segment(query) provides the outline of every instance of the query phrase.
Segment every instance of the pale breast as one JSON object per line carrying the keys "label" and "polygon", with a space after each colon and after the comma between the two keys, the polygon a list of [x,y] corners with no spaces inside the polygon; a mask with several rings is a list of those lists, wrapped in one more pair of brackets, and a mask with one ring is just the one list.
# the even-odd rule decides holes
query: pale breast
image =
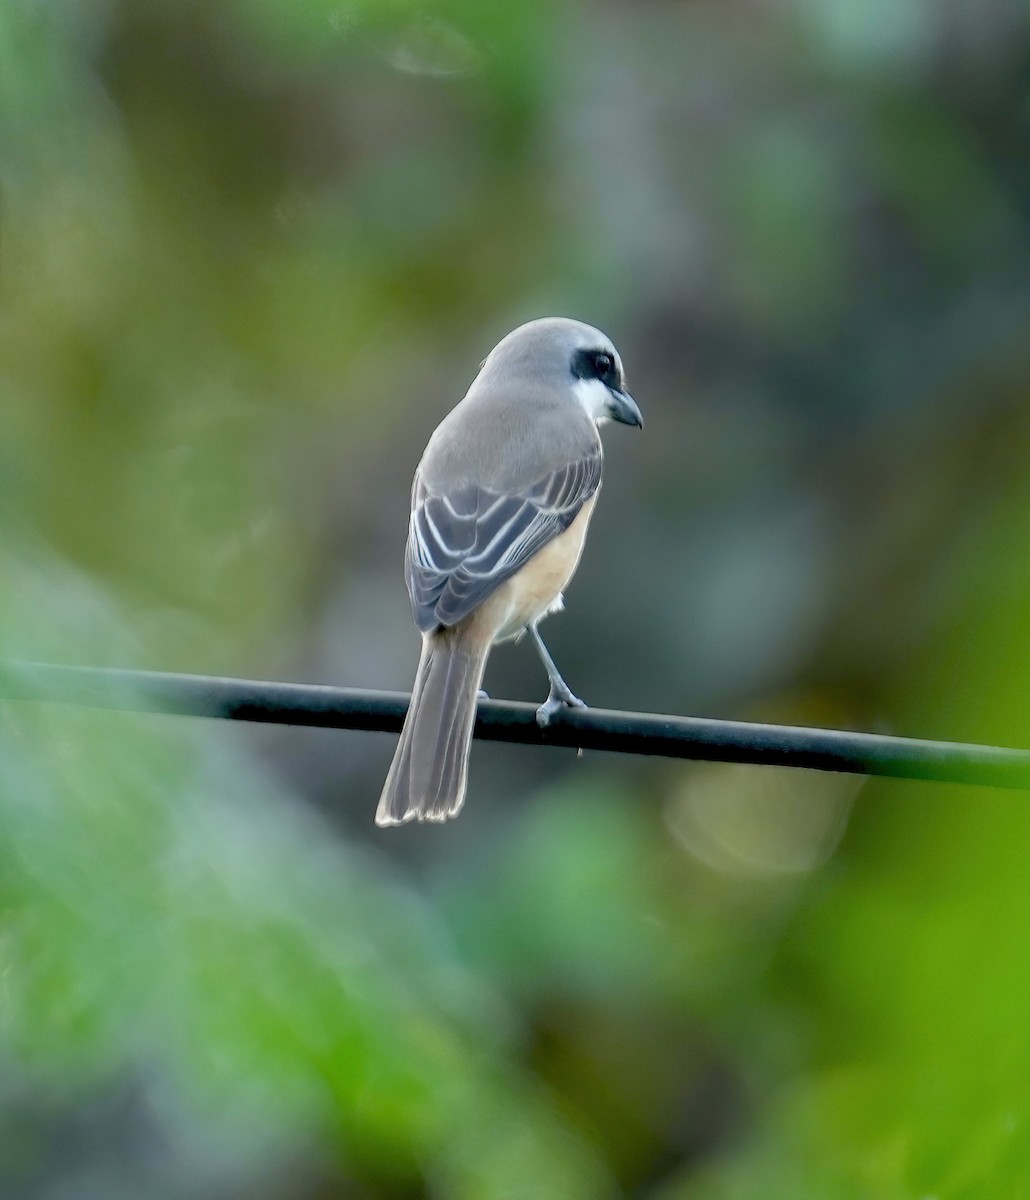
{"label": "pale breast", "polygon": [[499,587],[496,591],[477,611],[481,620],[492,629],[494,641],[502,641],[512,637],[550,612],[560,609],[563,591],[574,574],[582,553],[587,530],[596,500],[596,493],[585,503],[569,527],[539,550],[514,576]]}

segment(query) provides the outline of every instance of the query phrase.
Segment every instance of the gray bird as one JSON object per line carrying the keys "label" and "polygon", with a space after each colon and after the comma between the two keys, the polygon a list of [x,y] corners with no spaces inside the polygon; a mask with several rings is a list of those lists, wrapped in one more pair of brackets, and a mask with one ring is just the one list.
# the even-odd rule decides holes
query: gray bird
{"label": "gray bird", "polygon": [[414,477],[405,570],[414,620],[424,639],[411,701],[375,817],[378,825],[394,825],[412,820],[440,822],[458,814],[465,800],[468,761],[477,700],[490,647],[529,632],[547,672],[551,692],[536,717],[543,727],[562,706],[583,706],[560,675],[538,632],[539,621],[562,607],[562,592],[576,570],[601,481],[603,453],[597,427],[609,419],[641,428],[642,414],[625,388],[622,363],[611,341],[597,329],[568,318],[542,318],[518,327],[492,350],[463,400],[442,421],[430,439]]}

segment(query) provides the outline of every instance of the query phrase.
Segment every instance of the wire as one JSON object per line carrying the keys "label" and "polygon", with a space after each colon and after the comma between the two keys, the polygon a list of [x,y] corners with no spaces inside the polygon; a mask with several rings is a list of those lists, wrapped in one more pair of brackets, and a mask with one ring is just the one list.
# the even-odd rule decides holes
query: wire
{"label": "wire", "polygon": [[[478,711],[474,736],[487,740],[736,763],[758,764],[1030,790],[1030,751],[833,730],[593,709],[564,709],[545,730],[537,727],[534,704],[482,699]],[[400,729],[410,697],[403,693],[133,670],[27,663],[5,663],[0,671],[0,697],[7,699],[281,724],[397,733]]]}

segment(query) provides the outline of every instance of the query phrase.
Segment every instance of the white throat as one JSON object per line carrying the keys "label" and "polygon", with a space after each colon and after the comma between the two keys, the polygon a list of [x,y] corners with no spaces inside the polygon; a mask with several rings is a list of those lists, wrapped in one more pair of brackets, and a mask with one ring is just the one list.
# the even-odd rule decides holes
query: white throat
{"label": "white throat", "polygon": [[594,422],[599,424],[609,419],[609,411],[608,407],[610,398],[609,389],[598,379],[579,379],[573,385],[573,390],[577,400],[587,414]]}

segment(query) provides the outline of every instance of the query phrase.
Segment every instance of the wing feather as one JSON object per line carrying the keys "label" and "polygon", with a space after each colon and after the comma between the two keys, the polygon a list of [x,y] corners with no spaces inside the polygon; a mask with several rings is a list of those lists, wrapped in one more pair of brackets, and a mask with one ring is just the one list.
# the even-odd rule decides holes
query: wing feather
{"label": "wing feather", "polygon": [[596,491],[601,479],[601,453],[599,445],[581,457],[539,478],[519,495],[503,495],[480,485],[466,484],[444,493],[430,491],[419,474],[414,481],[406,560],[406,576],[415,624],[423,631],[456,625],[548,542],[569,527],[584,504]]}

